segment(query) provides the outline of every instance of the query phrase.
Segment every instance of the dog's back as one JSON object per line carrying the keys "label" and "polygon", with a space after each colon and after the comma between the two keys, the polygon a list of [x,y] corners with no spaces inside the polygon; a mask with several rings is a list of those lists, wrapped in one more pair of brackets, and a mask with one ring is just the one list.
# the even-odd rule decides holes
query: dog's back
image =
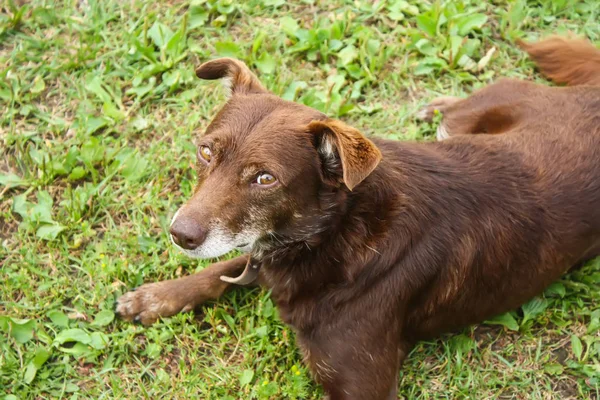
{"label": "dog's back", "polygon": [[566,88],[544,87],[542,93],[546,98],[545,110],[537,117],[538,124],[544,124],[545,120],[550,122],[545,130],[540,129],[537,135],[541,143],[540,149],[544,153],[546,170],[555,171],[552,182],[548,182],[553,195],[550,201],[557,207],[567,208],[575,201],[569,196],[578,196],[577,202],[582,203],[579,211],[585,214],[580,216],[594,231],[600,231],[600,211],[596,205],[600,204],[600,53],[589,41],[568,39],[556,36],[539,42],[531,43],[517,42],[533,60],[544,75],[557,84],[570,86]]}
{"label": "dog's back", "polygon": [[[412,326],[420,326],[419,333],[444,331],[450,327],[463,325],[515,307],[535,295],[574,264],[600,254],[600,111],[600,51],[585,42],[553,38],[533,44],[520,43],[537,63],[542,73],[558,83],[571,85],[567,87],[554,87],[517,80],[501,80],[450,106],[443,112],[445,129],[449,131],[451,139],[430,145],[447,160],[455,164],[450,170],[464,169],[462,173],[437,186],[438,201],[445,206],[448,217],[446,224],[440,219],[436,225],[456,242],[431,290],[422,297],[428,299],[413,312]],[[475,217],[464,218],[469,208],[457,209],[458,201],[449,202],[444,192],[460,186],[465,194],[452,194],[463,201],[471,196]],[[418,321],[429,310],[438,308],[429,319]],[[459,221],[467,220],[466,228],[461,228]]]}

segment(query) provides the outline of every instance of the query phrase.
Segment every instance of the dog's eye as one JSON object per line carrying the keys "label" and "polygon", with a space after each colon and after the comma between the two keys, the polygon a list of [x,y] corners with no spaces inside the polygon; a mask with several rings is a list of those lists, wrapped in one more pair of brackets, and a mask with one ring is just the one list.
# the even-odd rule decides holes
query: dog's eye
{"label": "dog's eye", "polygon": [[256,184],[264,186],[270,185],[275,183],[277,180],[274,176],[268,173],[262,173],[258,175],[256,180]]}
{"label": "dog's eye", "polygon": [[207,146],[200,146],[198,150],[198,156],[206,163],[210,163],[212,157],[212,153],[209,147]]}

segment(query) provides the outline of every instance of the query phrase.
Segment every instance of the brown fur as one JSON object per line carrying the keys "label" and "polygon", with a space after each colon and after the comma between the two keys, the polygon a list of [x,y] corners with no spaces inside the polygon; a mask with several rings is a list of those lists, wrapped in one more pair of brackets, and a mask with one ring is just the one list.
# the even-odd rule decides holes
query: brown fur
{"label": "brown fur", "polygon": [[[444,115],[442,124],[451,138],[437,143],[413,143],[364,138],[358,131],[306,107],[283,101],[265,92],[254,92],[254,77],[235,78],[234,95],[212,123],[204,139],[223,143],[218,164],[200,172],[200,187],[179,217],[200,223],[212,213],[227,221],[233,230],[241,228],[246,208],[256,206],[265,221],[255,222],[270,232],[257,241],[251,255],[262,263],[260,282],[270,288],[283,320],[293,327],[307,363],[331,399],[396,399],[398,370],[414,342],[480,321],[515,308],[536,295],[575,264],[600,254],[600,87],[587,86],[556,88],[506,79],[478,91],[467,99],[445,98],[431,104],[424,116],[438,108]],[[242,257],[216,264],[194,276],[145,286],[120,298],[117,309],[123,317],[146,323],[221,295],[226,286],[216,276],[240,274],[248,258]],[[600,74],[599,52],[583,42],[553,39],[524,47],[537,60],[542,71],[558,82],[595,85]],[[282,184],[276,188],[254,191],[236,181],[251,161],[268,164]],[[207,75],[201,66],[199,76],[212,78],[231,75],[231,70],[249,74],[237,61],[221,61],[222,70]]]}
{"label": "brown fur", "polygon": [[600,85],[600,52],[596,50],[592,44],[584,40],[570,40],[556,36],[543,41],[534,43],[518,42],[519,46],[524,49],[548,78],[559,84],[564,84],[572,86],[579,85]]}

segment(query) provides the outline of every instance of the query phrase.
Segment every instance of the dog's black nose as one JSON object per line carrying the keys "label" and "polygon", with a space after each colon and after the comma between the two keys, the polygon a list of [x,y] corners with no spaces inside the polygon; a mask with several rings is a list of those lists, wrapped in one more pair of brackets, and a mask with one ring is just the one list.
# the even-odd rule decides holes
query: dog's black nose
{"label": "dog's black nose", "polygon": [[207,231],[194,221],[188,218],[176,218],[169,229],[175,243],[182,248],[189,250],[193,250],[202,244],[205,240],[207,235]]}

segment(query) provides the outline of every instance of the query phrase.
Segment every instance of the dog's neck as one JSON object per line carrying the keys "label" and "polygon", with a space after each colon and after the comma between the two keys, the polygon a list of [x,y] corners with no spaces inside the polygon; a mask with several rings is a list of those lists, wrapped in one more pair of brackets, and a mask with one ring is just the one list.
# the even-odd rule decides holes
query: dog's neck
{"label": "dog's neck", "polygon": [[[385,223],[392,211],[391,204],[396,192],[385,185],[372,185],[367,182],[351,192],[344,188],[333,190],[324,189],[320,194],[321,210],[316,216],[307,218],[299,222],[289,233],[285,232],[274,235],[261,244],[253,256],[262,262],[264,276],[274,298],[280,307],[309,299],[313,300],[326,295],[328,290],[377,279],[368,271],[364,274],[370,263],[382,255],[383,249],[370,248],[370,243],[385,243],[389,225]],[[375,176],[368,180],[379,181]]]}

